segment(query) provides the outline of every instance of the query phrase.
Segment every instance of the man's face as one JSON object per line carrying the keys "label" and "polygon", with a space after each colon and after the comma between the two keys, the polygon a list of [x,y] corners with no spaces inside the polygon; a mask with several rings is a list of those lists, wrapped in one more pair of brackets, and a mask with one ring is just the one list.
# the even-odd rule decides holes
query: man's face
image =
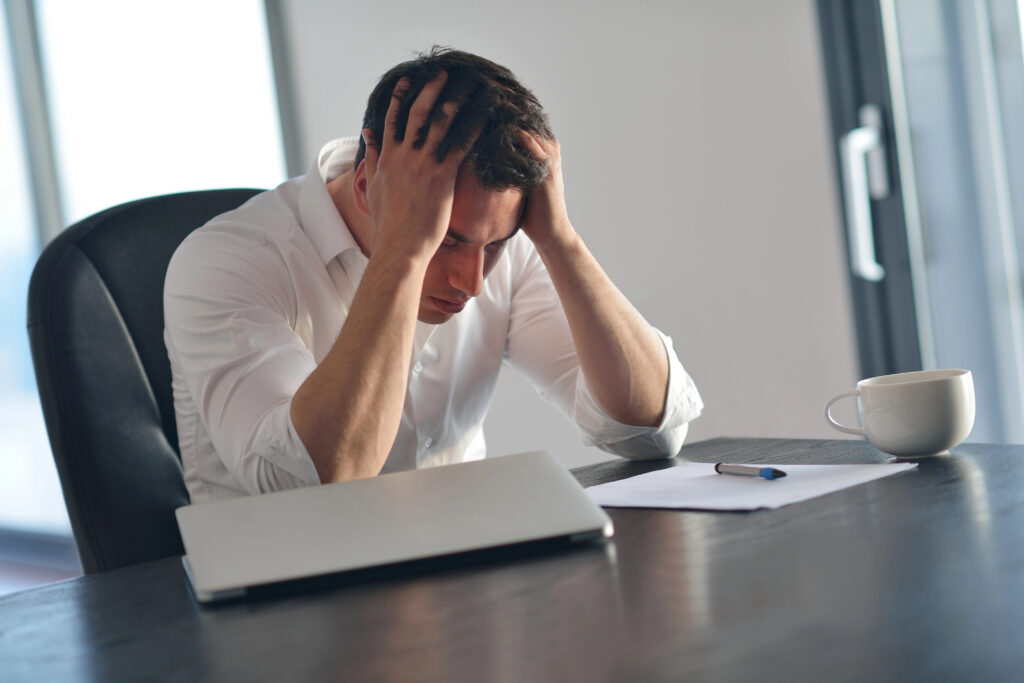
{"label": "man's face", "polygon": [[456,180],[451,218],[448,233],[427,268],[419,307],[418,320],[432,324],[443,323],[462,310],[468,300],[480,294],[485,279],[498,261],[507,240],[513,236],[521,220],[525,201],[523,194],[517,188],[499,191],[483,187],[472,173],[464,168]]}

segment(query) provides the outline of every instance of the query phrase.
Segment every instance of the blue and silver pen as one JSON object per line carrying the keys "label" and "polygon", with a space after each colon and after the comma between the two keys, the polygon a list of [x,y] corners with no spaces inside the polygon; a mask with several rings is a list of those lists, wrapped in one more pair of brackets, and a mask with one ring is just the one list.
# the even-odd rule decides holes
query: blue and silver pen
{"label": "blue and silver pen", "polygon": [[761,477],[768,480],[778,479],[786,476],[786,472],[770,467],[760,467],[747,465],[729,464],[719,463],[714,466],[716,472],[720,474],[727,474],[745,476]]}

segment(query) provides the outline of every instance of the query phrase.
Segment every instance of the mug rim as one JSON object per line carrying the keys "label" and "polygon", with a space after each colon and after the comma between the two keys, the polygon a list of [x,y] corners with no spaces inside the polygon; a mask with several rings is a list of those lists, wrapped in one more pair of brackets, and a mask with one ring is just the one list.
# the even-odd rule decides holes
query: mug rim
{"label": "mug rim", "polygon": [[862,379],[857,384],[857,388],[914,384],[941,381],[962,377],[971,374],[971,370],[963,369],[930,369],[925,370],[891,374]]}

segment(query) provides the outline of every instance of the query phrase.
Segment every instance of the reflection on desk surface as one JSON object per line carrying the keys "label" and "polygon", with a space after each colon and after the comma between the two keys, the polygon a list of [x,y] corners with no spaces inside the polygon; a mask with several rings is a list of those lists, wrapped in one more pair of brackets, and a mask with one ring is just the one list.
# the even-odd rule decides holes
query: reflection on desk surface
{"label": "reflection on desk surface", "polygon": [[[315,591],[281,598],[201,608],[193,601],[177,559],[163,560],[0,598],[0,668],[6,680],[110,680],[151,675],[189,680],[558,680],[1014,680],[1024,668],[1024,470],[1024,446],[964,445],[948,456],[920,461],[919,476],[886,478],[772,511],[729,513],[623,509],[608,510],[617,528],[613,544]],[[718,439],[685,447],[683,457],[702,462],[884,462],[887,458],[862,442]],[[607,462],[574,473],[585,485],[677,464]]]}

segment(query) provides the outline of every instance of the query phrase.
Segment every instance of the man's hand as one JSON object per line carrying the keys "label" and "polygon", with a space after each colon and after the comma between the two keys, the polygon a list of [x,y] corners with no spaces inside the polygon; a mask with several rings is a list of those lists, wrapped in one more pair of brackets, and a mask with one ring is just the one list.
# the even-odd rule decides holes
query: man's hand
{"label": "man's hand", "polygon": [[536,159],[548,164],[548,175],[542,183],[533,190],[528,201],[522,228],[541,252],[558,246],[575,237],[575,231],[568,217],[564,194],[564,186],[561,167],[560,146],[556,140],[549,140],[535,134],[519,131],[519,141]]}
{"label": "man's hand", "polygon": [[609,279],[569,221],[565,204],[560,152],[558,142],[520,131],[519,140],[534,157],[548,164],[549,175],[530,195],[522,228],[532,240],[551,277],[568,321],[588,389],[601,407],[614,419],[630,425],[657,426],[663,417],[669,369],[666,351],[659,337]]}
{"label": "man's hand", "polygon": [[[416,258],[428,259],[432,257],[446,234],[450,220],[456,177],[475,136],[470,139],[465,147],[454,146],[439,163],[435,152],[445,136],[458,109],[457,102],[445,102],[442,106],[443,115],[430,122],[430,114],[447,80],[447,74],[443,72],[424,86],[411,106],[404,137],[401,141],[396,139],[397,118],[402,99],[410,87],[408,79],[400,79],[396,85],[386,117],[383,141],[374,140],[371,129],[364,129],[363,135],[366,146],[366,207],[376,226],[375,241],[370,252],[398,253]],[[428,126],[423,144],[417,145],[418,132],[423,126]]]}

